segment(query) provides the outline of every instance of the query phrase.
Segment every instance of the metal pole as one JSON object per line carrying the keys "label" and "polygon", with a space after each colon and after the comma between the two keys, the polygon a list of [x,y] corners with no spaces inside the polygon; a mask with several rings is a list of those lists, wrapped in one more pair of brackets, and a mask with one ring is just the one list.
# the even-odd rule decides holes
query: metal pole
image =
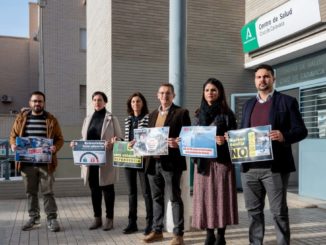
{"label": "metal pole", "polygon": [[176,104],[182,106],[184,105],[184,85],[185,81],[186,59],[186,0],[170,0],[169,31],[169,82],[174,85],[176,96],[174,102]]}
{"label": "metal pole", "polygon": [[[184,106],[184,89],[186,69],[186,4],[186,0],[170,0],[169,35],[169,82],[174,85],[176,96],[173,102],[178,105]],[[184,226],[185,230],[189,230],[190,226],[190,211],[188,203],[190,202],[190,193],[188,188],[189,184],[187,181],[182,181],[181,190],[182,188],[182,198],[184,205]],[[173,223],[171,202],[168,202],[166,216],[166,227],[169,232],[172,232],[174,225]],[[185,179],[189,179],[189,171],[183,174]]]}

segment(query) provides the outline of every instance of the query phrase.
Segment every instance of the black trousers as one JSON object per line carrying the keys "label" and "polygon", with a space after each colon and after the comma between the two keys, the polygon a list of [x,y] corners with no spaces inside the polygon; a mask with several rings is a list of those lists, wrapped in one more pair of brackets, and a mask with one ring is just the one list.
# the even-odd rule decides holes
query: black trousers
{"label": "black trousers", "polygon": [[155,166],[155,174],[148,174],[148,177],[150,185],[153,201],[153,230],[157,232],[162,232],[164,225],[163,226],[164,214],[164,194],[165,192],[172,205],[172,212],[174,225],[173,232],[176,235],[183,235],[184,231],[184,207],[181,195],[180,181],[181,179],[182,171],[175,172],[171,171],[166,171],[162,169],[161,161],[156,161]]}
{"label": "black trousers", "polygon": [[106,217],[110,219],[113,219],[114,215],[114,209],[115,195],[114,186],[113,184],[104,186],[99,186],[99,167],[97,166],[90,166],[89,173],[89,177],[88,179],[91,192],[92,204],[93,205],[94,217],[102,217],[102,193],[103,193],[106,210]]}
{"label": "black trousers", "polygon": [[147,225],[151,225],[152,224],[153,216],[153,203],[152,201],[150,187],[148,178],[146,174],[142,171],[136,170],[138,169],[125,168],[125,173],[129,191],[129,213],[128,217],[129,219],[129,223],[136,223],[137,219],[137,202],[138,204],[137,198],[138,194],[137,193],[137,174],[138,174],[140,182],[143,197],[145,202],[146,214],[146,219]]}

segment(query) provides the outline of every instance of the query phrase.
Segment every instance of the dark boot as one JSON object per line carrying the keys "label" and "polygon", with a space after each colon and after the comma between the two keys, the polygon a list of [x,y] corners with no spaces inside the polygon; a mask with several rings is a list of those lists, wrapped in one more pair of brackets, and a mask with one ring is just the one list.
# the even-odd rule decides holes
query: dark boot
{"label": "dark boot", "polygon": [[102,218],[100,217],[95,217],[93,222],[89,228],[89,230],[93,230],[98,228],[102,226]]}
{"label": "dark boot", "polygon": [[205,245],[214,245],[214,244],[216,240],[215,234],[214,233],[214,229],[206,229],[207,235],[206,233]]}
{"label": "dark boot", "polygon": [[109,231],[109,230],[113,229],[113,219],[106,218],[105,222],[102,229],[105,231]]}
{"label": "dark boot", "polygon": [[218,235],[217,237],[214,245],[226,245],[226,241],[224,236],[220,236]]}
{"label": "dark boot", "polygon": [[226,245],[225,236],[225,229],[227,228],[218,228],[218,232],[216,237],[216,241],[214,245]]}
{"label": "dark boot", "polygon": [[123,234],[131,234],[138,231],[137,223],[135,222],[129,222],[128,226],[123,230]]}

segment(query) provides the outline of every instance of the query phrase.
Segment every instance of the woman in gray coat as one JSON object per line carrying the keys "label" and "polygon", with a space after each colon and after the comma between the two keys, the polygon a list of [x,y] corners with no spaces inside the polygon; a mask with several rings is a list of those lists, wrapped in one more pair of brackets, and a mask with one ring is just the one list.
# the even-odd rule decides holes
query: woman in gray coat
{"label": "woman in gray coat", "polygon": [[114,205],[115,196],[114,185],[118,176],[118,171],[113,165],[113,143],[117,138],[121,139],[122,137],[121,129],[117,118],[107,111],[105,107],[108,100],[104,92],[97,91],[92,94],[92,101],[94,108],[94,112],[85,118],[82,129],[82,140],[105,140],[106,152],[106,163],[102,166],[82,166],[81,174],[85,184],[89,183],[94,214],[94,220],[89,229],[91,230],[96,229],[102,226],[102,194],[103,192],[106,210],[106,219],[103,226],[103,230],[111,230],[113,227]]}

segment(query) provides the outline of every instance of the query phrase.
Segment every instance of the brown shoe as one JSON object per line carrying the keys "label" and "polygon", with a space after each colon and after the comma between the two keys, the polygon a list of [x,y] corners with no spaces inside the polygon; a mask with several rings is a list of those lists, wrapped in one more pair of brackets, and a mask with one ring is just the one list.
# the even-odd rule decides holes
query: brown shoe
{"label": "brown shoe", "polygon": [[145,236],[145,239],[144,237],[143,242],[147,243],[151,243],[157,241],[163,240],[163,234],[162,232],[158,232],[152,231],[152,232],[148,234],[150,235]]}
{"label": "brown shoe", "polygon": [[107,231],[113,229],[113,219],[110,219],[106,218],[105,222],[102,229],[105,231]]}
{"label": "brown shoe", "polygon": [[95,217],[93,222],[89,228],[89,230],[93,230],[98,228],[102,226],[102,218],[100,217]]}
{"label": "brown shoe", "polygon": [[184,245],[184,243],[183,236],[178,235],[174,235],[174,238],[171,240],[170,245]]}

